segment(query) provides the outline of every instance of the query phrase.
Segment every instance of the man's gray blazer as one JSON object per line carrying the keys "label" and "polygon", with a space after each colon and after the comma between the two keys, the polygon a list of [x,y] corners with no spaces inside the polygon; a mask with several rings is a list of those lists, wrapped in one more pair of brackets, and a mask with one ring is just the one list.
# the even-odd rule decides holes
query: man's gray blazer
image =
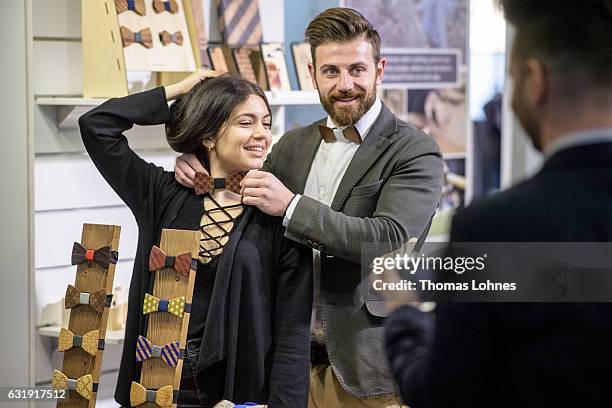
{"label": "man's gray blazer", "polygon": [[[360,265],[362,243],[380,243],[394,249],[411,238],[416,238],[425,233],[439,200],[443,179],[443,160],[438,147],[432,139],[412,126],[400,121],[383,104],[381,112],[349,164],[330,207],[309,197],[301,196],[285,232],[286,237],[321,251],[321,276],[322,318],[326,345],[332,367],[344,389],[351,394],[360,397],[371,397],[398,393],[383,350],[384,340],[383,322],[387,314],[383,300],[364,297]],[[288,131],[272,149],[263,169],[272,173],[292,192],[303,194],[309,171],[321,141],[318,125],[325,124],[323,120],[312,125]]]}

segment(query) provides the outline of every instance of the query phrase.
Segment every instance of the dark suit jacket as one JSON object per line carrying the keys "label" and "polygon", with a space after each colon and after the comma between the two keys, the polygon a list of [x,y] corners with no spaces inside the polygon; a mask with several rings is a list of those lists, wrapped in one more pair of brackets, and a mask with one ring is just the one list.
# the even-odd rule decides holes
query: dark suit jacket
{"label": "dark suit jacket", "polygon": [[[198,361],[196,382],[207,382],[207,368],[219,361],[226,361],[223,395],[227,400],[267,402],[273,407],[303,407],[307,406],[309,353],[309,334],[312,291],[311,254],[309,250],[283,237],[282,218],[267,216],[253,207],[246,209],[220,256]],[[94,163],[109,184],[133,212],[140,231],[129,293],[128,314],[123,352],[115,398],[120,404],[129,406],[130,381],[139,381],[140,365],[134,360],[137,335],[146,335],[146,318],[142,313],[144,294],[151,290],[152,274],[148,269],[148,258],[152,245],[159,245],[162,228],[198,229],[202,213],[202,199],[175,181],[174,174],[145,161],[129,148],[127,138],[121,133],[135,125],[152,125],[168,122],[170,116],[163,87],[118,99],[112,99],[82,116],[79,121],[83,141]],[[177,214],[186,208],[193,209],[190,213],[177,225]]]}
{"label": "dark suit jacket", "polygon": [[[383,105],[381,112],[354,156],[341,182],[331,207],[309,197],[302,196],[286,229],[285,236],[322,252],[321,282],[323,299],[323,321],[325,340],[331,363],[342,385],[349,393],[362,397],[370,397],[398,392],[384,357],[382,323],[387,314],[384,302],[379,299],[365,299],[360,268],[363,243],[375,243],[387,252],[412,238],[424,233],[439,201],[443,174],[443,165],[440,152],[435,142],[425,134],[398,119]],[[290,131],[273,147],[264,169],[274,173],[293,193],[303,193],[312,163],[321,141],[318,125],[325,124],[323,120],[312,125]]]}
{"label": "dark suit jacket", "polygon": [[[429,317],[408,306],[397,310],[388,321],[387,344],[390,361],[405,400],[412,408],[431,407],[593,407],[612,406],[612,310],[610,303],[505,303],[473,304],[438,304],[436,323]],[[612,142],[571,148],[556,153],[533,178],[501,193],[477,202],[458,214],[454,219],[451,240],[458,242],[563,242],[612,242]]]}

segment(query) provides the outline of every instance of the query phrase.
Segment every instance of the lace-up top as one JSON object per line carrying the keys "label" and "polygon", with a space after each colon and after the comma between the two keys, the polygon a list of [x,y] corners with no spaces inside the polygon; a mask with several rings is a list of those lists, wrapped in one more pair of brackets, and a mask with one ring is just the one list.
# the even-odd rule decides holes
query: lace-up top
{"label": "lace-up top", "polygon": [[244,207],[242,203],[224,206],[220,204],[213,198],[211,194],[205,194],[203,204],[203,215],[202,215],[199,229],[202,235],[200,242],[199,259],[203,264],[208,265],[222,253],[223,249],[227,243],[240,215],[243,213]]}

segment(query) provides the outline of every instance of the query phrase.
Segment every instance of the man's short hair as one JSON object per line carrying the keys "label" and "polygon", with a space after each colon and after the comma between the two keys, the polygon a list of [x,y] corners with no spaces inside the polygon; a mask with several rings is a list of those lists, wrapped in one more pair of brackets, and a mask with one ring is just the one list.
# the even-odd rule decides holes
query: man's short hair
{"label": "man's short hair", "polygon": [[584,96],[598,90],[609,92],[612,87],[612,0],[537,0],[498,0],[508,21],[516,28],[516,36],[514,40],[514,55],[520,62],[530,58],[535,58],[541,61],[549,72],[553,86],[561,96],[570,98]]}
{"label": "man's short hair", "polygon": [[313,64],[315,64],[315,58],[316,48],[320,45],[331,42],[335,42],[339,43],[351,41],[359,38],[363,38],[371,43],[373,51],[373,59],[376,64],[380,59],[380,36],[369,21],[361,14],[355,10],[348,8],[337,7],[327,9],[310,22],[305,32],[306,40],[310,45]]}

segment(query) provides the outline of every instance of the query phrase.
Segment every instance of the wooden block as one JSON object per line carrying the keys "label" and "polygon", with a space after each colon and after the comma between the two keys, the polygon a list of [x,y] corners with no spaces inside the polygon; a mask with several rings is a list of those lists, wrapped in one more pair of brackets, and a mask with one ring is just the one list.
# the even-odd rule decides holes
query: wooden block
{"label": "wooden block", "polygon": [[114,0],[100,0],[96,1],[82,0],[82,23],[83,69],[83,97],[88,98],[119,97],[128,95],[127,75],[122,43]]}
{"label": "wooden block", "polygon": [[[105,288],[107,295],[112,293],[115,268],[115,264],[110,264],[107,270],[95,262],[85,262],[77,266],[77,274],[74,286],[82,292],[94,292],[100,289]],[[96,356],[90,355],[80,348],[74,347],[65,352],[62,371],[68,378],[76,379],[87,374],[92,374],[94,384],[99,382],[100,373],[103,351],[99,349]],[[81,336],[92,330],[99,330],[101,340],[105,338],[109,309],[105,308],[102,314],[87,305],[80,305],[71,309],[70,318],[68,329],[76,335]],[[121,227],[112,225],[84,224],[82,233],[81,244],[89,249],[96,249],[106,246],[110,246],[112,250],[117,251]],[[96,392],[89,401],[83,398],[74,391],[70,391],[70,399],[65,401],[59,400],[57,406],[64,408],[83,407],[94,408],[96,401]]]}
{"label": "wooden block", "polygon": [[[181,349],[185,349],[190,313],[184,313],[183,318],[164,312],[154,312],[149,315],[146,337],[154,344],[161,346],[174,341],[179,341]],[[171,268],[164,268],[155,272],[152,295],[160,299],[171,299],[182,296],[186,296],[186,302],[191,305],[196,272],[191,269],[188,278],[182,275]],[[179,389],[182,370],[182,359],[175,368],[169,366],[160,358],[150,358],[143,362],[141,371],[140,384],[148,389],[157,389],[172,384],[174,391]],[[181,253],[190,252],[193,258],[197,258],[200,236],[199,231],[170,230],[163,229],[161,237],[160,247],[168,256],[175,256]],[[156,407],[155,403],[146,403],[143,407]]]}

